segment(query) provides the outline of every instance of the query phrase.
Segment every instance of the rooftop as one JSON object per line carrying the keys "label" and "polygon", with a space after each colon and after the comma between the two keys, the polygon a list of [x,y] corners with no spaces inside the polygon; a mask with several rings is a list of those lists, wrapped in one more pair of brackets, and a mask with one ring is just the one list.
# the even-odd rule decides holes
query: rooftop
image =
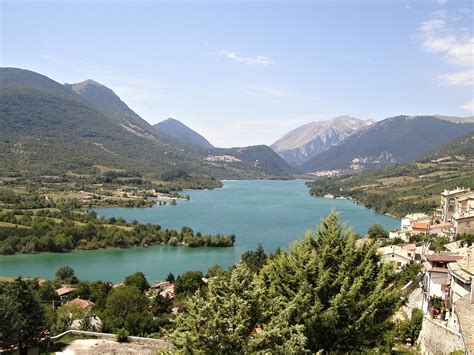
{"label": "rooftop", "polygon": [[462,188],[457,187],[456,189],[452,190],[445,190],[440,194],[443,196],[448,196],[454,194],[466,193],[471,191],[470,189]]}
{"label": "rooftop", "polygon": [[414,222],[411,225],[413,230],[414,229],[422,229],[427,230],[429,229],[429,225],[428,223]]}
{"label": "rooftop", "polygon": [[90,308],[91,308],[94,306],[94,302],[91,301],[78,298],[76,298],[66,303],[69,305],[74,305],[79,307],[80,309],[84,310]]}
{"label": "rooftop", "polygon": [[58,295],[61,296],[65,295],[77,289],[72,287],[66,286],[64,286],[60,288],[55,290]]}
{"label": "rooftop", "polygon": [[474,354],[474,316],[473,318],[474,310],[474,304],[470,302],[470,294],[469,294],[459,299],[455,304],[456,308],[456,313],[458,317],[462,336],[467,349],[467,354]]}
{"label": "rooftop", "polygon": [[462,259],[462,256],[457,255],[437,254],[431,254],[426,257],[428,261],[433,262],[453,262],[457,260]]}

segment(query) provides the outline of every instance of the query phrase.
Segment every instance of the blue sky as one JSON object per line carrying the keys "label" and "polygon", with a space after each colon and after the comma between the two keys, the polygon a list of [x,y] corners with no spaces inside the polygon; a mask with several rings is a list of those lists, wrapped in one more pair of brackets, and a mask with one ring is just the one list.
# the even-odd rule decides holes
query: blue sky
{"label": "blue sky", "polygon": [[0,65],[37,71],[61,83],[72,83],[91,78],[111,88],[134,110],[152,124],[171,116],[180,120],[208,138],[215,145],[224,147],[272,143],[286,132],[302,124],[346,114],[361,118],[381,119],[400,114],[435,114],[467,116],[473,114],[473,30],[471,1],[456,0],[392,1],[238,1],[226,2],[208,1],[174,2],[91,1],[33,2],[1,0],[1,34]]}

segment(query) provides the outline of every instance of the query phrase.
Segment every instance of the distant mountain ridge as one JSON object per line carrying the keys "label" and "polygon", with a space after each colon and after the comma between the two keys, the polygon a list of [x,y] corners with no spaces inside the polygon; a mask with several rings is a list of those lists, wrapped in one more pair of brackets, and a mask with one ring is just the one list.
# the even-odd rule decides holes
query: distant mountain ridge
{"label": "distant mountain ridge", "polygon": [[17,68],[0,68],[0,161],[0,171],[10,175],[19,172],[37,175],[61,175],[69,172],[95,174],[99,168],[118,169],[158,177],[167,172],[184,171],[190,176],[206,176],[219,179],[260,178],[288,178],[289,174],[286,162],[268,147],[247,147],[227,151],[240,156],[230,163],[223,159],[213,160],[214,152],[206,151],[199,147],[181,142],[157,131],[131,109],[110,89],[92,80],[87,80],[81,83],[63,85],[41,74]]}
{"label": "distant mountain ridge", "polygon": [[201,135],[179,121],[173,118],[169,118],[165,120],[154,125],[153,126],[156,132],[166,135],[184,143],[193,145],[198,146],[204,149],[213,149],[214,147],[208,140]]}
{"label": "distant mountain ridge", "polygon": [[355,170],[381,167],[396,163],[407,163],[423,156],[433,149],[474,130],[474,117],[459,118],[439,116],[396,116],[378,122],[353,134],[338,144],[321,153],[302,165],[301,169],[306,172],[311,172],[321,170]]}
{"label": "distant mountain ridge", "polygon": [[144,120],[127,106],[115,93],[113,90],[93,80],[89,79],[79,83],[71,84],[63,84],[82,97],[90,104],[100,112],[105,115],[116,119],[123,128],[136,135],[153,139],[156,138],[156,133],[150,124]]}
{"label": "distant mountain ridge", "polygon": [[348,116],[341,116],[328,120],[308,123],[289,132],[275,142],[271,146],[278,154],[291,164],[296,165],[301,165],[320,153],[337,144],[352,134],[374,122],[371,120],[364,120]]}

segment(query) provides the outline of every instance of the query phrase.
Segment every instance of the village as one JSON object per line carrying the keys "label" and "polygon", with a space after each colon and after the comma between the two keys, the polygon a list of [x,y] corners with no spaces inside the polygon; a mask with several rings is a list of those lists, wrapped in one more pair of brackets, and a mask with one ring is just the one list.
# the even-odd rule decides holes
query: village
{"label": "village", "polygon": [[[393,263],[398,272],[410,265],[417,263],[421,265],[421,270],[416,279],[405,286],[408,309],[419,308],[424,312],[423,326],[418,340],[422,353],[449,353],[462,349],[469,354],[474,353],[474,287],[472,287],[474,276],[474,260],[472,238],[474,231],[474,192],[464,188],[442,191],[440,207],[431,216],[423,213],[410,214],[401,219],[400,229],[390,231],[387,244],[379,249],[385,261]],[[444,240],[448,242],[442,245],[442,250],[433,250],[432,245],[438,240]],[[362,244],[367,238],[358,241]]]}

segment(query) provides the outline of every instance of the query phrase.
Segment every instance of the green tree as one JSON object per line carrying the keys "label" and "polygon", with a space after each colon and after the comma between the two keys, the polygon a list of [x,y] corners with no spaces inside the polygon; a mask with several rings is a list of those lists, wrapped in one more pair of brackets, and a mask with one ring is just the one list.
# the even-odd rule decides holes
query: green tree
{"label": "green tree", "polygon": [[261,244],[259,244],[255,251],[247,251],[241,256],[241,260],[245,266],[246,266],[254,273],[258,273],[262,268],[265,264],[267,260],[267,256]]}
{"label": "green tree", "polygon": [[150,288],[150,286],[143,272],[135,272],[134,274],[130,275],[125,278],[124,283],[127,286],[134,286],[138,288],[142,293]]}
{"label": "green tree", "polygon": [[167,297],[162,297],[162,296],[158,294],[155,298],[153,298],[150,305],[153,315],[157,316],[161,316],[166,313],[170,312],[173,302],[172,300]]}
{"label": "green tree", "polygon": [[386,238],[390,237],[389,236],[388,232],[379,224],[373,224],[368,230],[368,236],[373,239]]}
{"label": "green tree", "polygon": [[5,351],[11,350],[11,348],[19,343],[19,336],[22,324],[22,321],[20,317],[20,313],[18,308],[19,304],[11,296],[4,294],[0,294],[0,344],[1,348]]}
{"label": "green tree", "polygon": [[200,288],[205,285],[202,279],[203,277],[203,273],[199,271],[187,271],[182,274],[176,279],[175,284],[175,292],[178,294],[182,294],[189,295],[194,293]]}
{"label": "green tree", "polygon": [[313,352],[321,351],[338,352],[364,351],[384,344],[387,332],[394,326],[390,320],[399,303],[399,293],[389,285],[393,276],[393,267],[381,261],[375,242],[356,247],[354,235],[348,231],[344,233],[339,223],[337,214],[333,213],[322,222],[316,235],[307,233],[303,240],[292,245],[288,252],[281,252],[270,260],[260,273],[259,279],[264,292],[261,300],[264,308],[270,309],[276,300],[281,299],[289,313],[290,325],[302,325],[307,339],[307,348]]}
{"label": "green tree", "polygon": [[57,282],[58,281],[59,281],[67,283],[77,283],[78,281],[74,271],[71,267],[67,266],[63,266],[59,268],[55,274]]}
{"label": "green tree", "polygon": [[115,289],[108,295],[106,302],[106,307],[104,313],[103,312],[104,320],[103,318],[105,328],[114,331],[120,328],[125,328],[125,321],[128,315],[132,313],[143,313],[148,304],[148,299],[136,286],[126,286]]}
{"label": "green tree", "polygon": [[175,282],[175,278],[174,274],[170,272],[167,276],[166,279],[167,282],[173,283]]}
{"label": "green tree", "polygon": [[9,327],[17,332],[13,339],[21,351],[31,346],[38,344],[42,337],[46,336],[46,328],[43,310],[39,302],[36,298],[32,290],[24,280],[17,278],[12,283],[7,286],[2,295],[2,308],[11,307],[7,314],[12,319],[7,319],[5,323],[1,326],[2,334],[9,331],[3,328]]}
{"label": "green tree", "polygon": [[[220,275],[207,289],[198,291],[187,303],[187,312],[182,314],[174,321],[175,329],[171,337],[173,342],[178,349],[183,352],[224,353],[269,352],[294,353],[303,348],[306,340],[302,332],[303,327],[288,325],[289,312],[283,312],[277,299],[268,310],[261,309],[259,301],[261,294],[261,290],[255,280],[254,275],[245,265],[239,264],[231,272]],[[262,325],[258,322],[270,313],[276,314],[268,324]]]}

